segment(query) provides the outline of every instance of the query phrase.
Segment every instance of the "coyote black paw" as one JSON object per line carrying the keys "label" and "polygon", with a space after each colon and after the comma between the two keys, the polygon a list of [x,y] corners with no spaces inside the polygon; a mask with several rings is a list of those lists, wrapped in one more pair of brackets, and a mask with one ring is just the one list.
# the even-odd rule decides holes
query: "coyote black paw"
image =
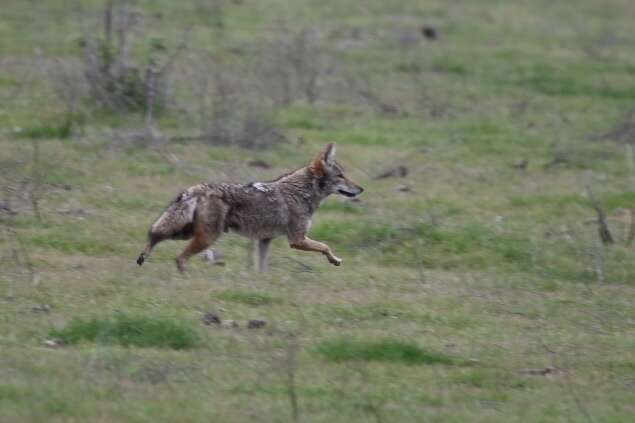
{"label": "coyote black paw", "polygon": [[136,262],[140,267],[143,264],[145,259],[143,255],[140,255],[136,261]]}

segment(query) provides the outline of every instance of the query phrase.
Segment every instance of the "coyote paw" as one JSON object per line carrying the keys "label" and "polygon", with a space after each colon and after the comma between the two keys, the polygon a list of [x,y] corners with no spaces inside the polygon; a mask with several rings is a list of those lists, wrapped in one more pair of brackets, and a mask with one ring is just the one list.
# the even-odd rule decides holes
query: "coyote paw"
{"label": "coyote paw", "polygon": [[178,258],[176,259],[175,260],[177,268],[180,273],[184,273],[185,271],[184,263]]}
{"label": "coyote paw", "polygon": [[329,256],[328,259],[330,263],[336,266],[340,266],[343,260],[335,256]]}
{"label": "coyote paw", "polygon": [[145,258],[143,254],[141,254],[136,261],[136,262],[140,267],[144,262]]}

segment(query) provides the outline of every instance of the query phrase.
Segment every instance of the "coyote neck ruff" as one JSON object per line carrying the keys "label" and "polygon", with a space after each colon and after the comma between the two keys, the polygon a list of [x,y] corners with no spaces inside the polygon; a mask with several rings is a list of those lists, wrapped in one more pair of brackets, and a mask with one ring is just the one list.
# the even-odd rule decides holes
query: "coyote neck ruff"
{"label": "coyote neck ruff", "polygon": [[344,176],[342,167],[335,161],[335,144],[329,144],[309,165],[269,182],[256,182],[244,185],[221,183],[200,184],[190,187],[177,196],[152,226],[148,234],[148,244],[137,260],[139,266],[143,263],[157,243],[167,239],[192,240],[176,260],[177,267],[181,272],[190,257],[209,247],[225,232],[232,231],[258,242],[259,249],[256,264],[260,271],[266,270],[268,246],[272,238],[285,235],[291,247],[302,250],[319,252],[325,255],[330,263],[339,266],[342,260],[334,255],[328,245],[310,239],[306,235],[311,223],[311,217],[324,199],[331,194],[338,194],[350,197],[356,196],[362,192],[362,188]]}

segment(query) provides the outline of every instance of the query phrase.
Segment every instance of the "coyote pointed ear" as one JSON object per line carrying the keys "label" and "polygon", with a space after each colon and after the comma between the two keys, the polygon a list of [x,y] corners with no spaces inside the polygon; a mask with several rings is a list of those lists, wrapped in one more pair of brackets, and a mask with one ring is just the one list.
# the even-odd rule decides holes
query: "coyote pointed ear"
{"label": "coyote pointed ear", "polygon": [[335,163],[335,143],[329,143],[322,152],[320,152],[316,158],[312,162],[311,166],[319,176],[323,176]]}
{"label": "coyote pointed ear", "polygon": [[331,166],[335,164],[335,154],[336,150],[335,145],[334,143],[329,143],[326,147],[323,153],[325,164],[326,162],[327,166]]}

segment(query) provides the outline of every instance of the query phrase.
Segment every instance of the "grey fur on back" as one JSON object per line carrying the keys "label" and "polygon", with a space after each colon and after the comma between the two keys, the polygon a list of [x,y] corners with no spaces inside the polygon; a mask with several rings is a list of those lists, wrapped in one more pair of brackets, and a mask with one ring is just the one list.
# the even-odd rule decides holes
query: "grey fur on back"
{"label": "grey fur on back", "polygon": [[212,210],[204,206],[209,198],[216,198],[227,205],[228,211],[224,217],[225,225],[222,230],[226,232],[230,230],[250,239],[261,239],[293,234],[294,232],[307,230],[310,218],[328,194],[319,188],[319,182],[312,178],[307,168],[303,168],[270,182],[257,182],[246,184],[211,183],[192,186],[178,195],[152,226],[150,232],[166,238],[184,239],[191,234],[188,225],[192,224],[197,213],[209,214]]}

